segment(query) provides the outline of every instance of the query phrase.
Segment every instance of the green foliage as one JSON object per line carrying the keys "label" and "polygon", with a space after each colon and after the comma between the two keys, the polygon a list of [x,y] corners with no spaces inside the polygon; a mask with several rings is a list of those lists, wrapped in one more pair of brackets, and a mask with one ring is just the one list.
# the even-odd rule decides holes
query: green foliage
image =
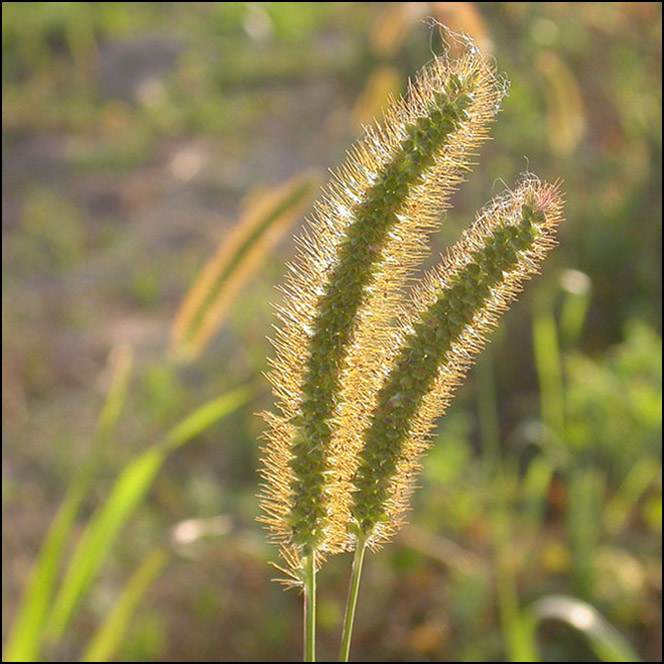
{"label": "green foliage", "polygon": [[117,600],[114,606],[90,641],[81,659],[85,662],[97,662],[110,661],[118,650],[123,641],[131,619],[138,604],[149,587],[162,570],[168,560],[168,554],[161,549],[155,549],[150,555],[145,558],[129,580],[122,594]]}
{"label": "green foliage", "polygon": [[[661,503],[661,5],[655,3],[27,3],[3,2],[3,476],[5,653],[31,587],[26,573],[41,556],[61,563],[46,568],[53,591],[36,595],[35,617],[50,607],[64,560],[124,465],[194,407],[264,372],[272,290],[291,246],[276,248],[201,361],[183,372],[165,364],[166,330],[180,298],[244,196],[257,184],[277,183],[302,170],[335,164],[357,132],[350,110],[383,64],[403,82],[437,51],[436,37],[415,10],[421,6],[457,31],[483,32],[512,84],[492,138],[434,242],[434,252],[451,245],[498,176],[510,183],[527,163],[545,179],[561,176],[568,196],[560,245],[519,309],[507,314],[504,325],[448,412],[425,466],[411,521],[418,527],[377,558],[364,589],[377,601],[360,607],[355,642],[357,660],[497,661],[515,658],[507,634],[523,633],[531,603],[553,593],[581,598],[613,625],[645,661],[660,661]],[[83,654],[92,630],[169,525],[196,514],[230,513],[237,528],[220,543],[213,536],[200,542],[193,559],[173,558],[136,610],[115,659],[132,660],[291,660],[301,640],[298,598],[269,585],[264,565],[270,554],[254,523],[258,424],[251,414],[269,405],[263,394],[167,460],[107,555],[106,562],[69,622],[62,645],[42,650],[49,660]],[[84,498],[71,497],[100,404],[96,383],[107,349],[127,338],[137,347],[136,375],[113,437],[103,445],[102,462]],[[583,636],[549,618],[536,631],[539,656],[548,662],[597,659]],[[534,370],[533,322],[549,352],[551,393]],[[321,596],[337,597],[346,583],[347,561],[341,556],[321,583]],[[333,602],[319,644],[322,657],[332,659],[340,608]],[[179,180],[170,166],[181,152],[195,155],[201,168],[190,180]],[[557,283],[571,268],[585,276],[589,288],[575,300]],[[384,15],[393,8],[405,10],[392,26],[393,50],[378,52],[373,41],[389,37]],[[496,565],[497,532],[510,514],[500,555],[514,567]],[[224,588],[206,614],[197,610],[214,588]],[[59,534],[55,549],[46,545],[49,523]],[[60,503],[70,529],[57,527]],[[564,438],[550,435],[555,422],[564,427]],[[413,535],[424,530],[434,537],[425,544]],[[215,480],[217,491],[200,491],[200,485]],[[579,578],[582,569],[592,569],[592,583]],[[498,581],[506,617],[499,616]],[[586,542],[581,528],[595,520]],[[497,516],[488,510],[502,498]]]}
{"label": "green foliage", "polygon": [[[145,495],[168,455],[243,404],[249,396],[248,389],[241,388],[203,405],[176,425],[163,439],[127,463],[119,475],[106,501],[93,515],[80,537],[47,617],[45,612],[51,603],[51,597],[64,546],[83,498],[94,478],[96,467],[87,468],[72,486],[52,525],[43,548],[22,610],[18,618],[5,653],[5,661],[34,661],[40,657],[41,643],[45,638],[51,645],[60,641],[75,610],[103,565],[122,529]],[[145,575],[141,574],[136,589],[128,588],[125,609],[112,618],[107,630],[119,631],[143,583],[148,583],[149,574],[157,574],[157,563],[153,561]],[[107,436],[119,414],[120,404],[113,403],[124,398],[124,390],[112,389],[100,419],[101,428]],[[103,643],[110,637],[102,632],[93,647],[97,657],[109,648]]]}
{"label": "green foliage", "polygon": [[98,471],[104,450],[112,435],[120,417],[124,404],[132,366],[132,356],[128,347],[121,347],[116,351],[113,364],[113,374],[105,402],[98,420],[90,451],[70,485],[64,498],[48,530],[27,584],[4,651],[4,660],[9,661],[35,661],[39,656],[47,613],[58,577],[67,542],[81,507]]}
{"label": "green foliage", "polygon": [[612,474],[614,481],[622,481],[631,468],[644,456],[652,459],[655,464],[660,463],[661,422],[662,353],[661,338],[650,328],[641,321],[630,321],[626,326],[624,343],[609,352],[599,362],[579,353],[572,354],[565,363],[568,380],[566,395],[567,425],[567,442],[578,463],[586,462],[600,465]]}

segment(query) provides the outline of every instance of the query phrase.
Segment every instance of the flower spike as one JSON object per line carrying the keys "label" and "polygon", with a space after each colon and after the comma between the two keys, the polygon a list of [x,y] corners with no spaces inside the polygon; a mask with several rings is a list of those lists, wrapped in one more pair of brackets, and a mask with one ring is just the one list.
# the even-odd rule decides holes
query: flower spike
{"label": "flower spike", "polygon": [[402,523],[421,454],[427,447],[429,434],[436,418],[441,415],[499,319],[522,289],[524,281],[537,273],[540,263],[555,243],[555,230],[561,219],[562,199],[557,185],[543,183],[528,173],[516,188],[490,203],[440,265],[428,274],[416,289],[408,306],[404,307],[391,342],[391,360],[381,388],[375,399],[358,454],[358,464],[346,487],[350,503],[349,538],[376,546],[389,538]]}
{"label": "flower spike", "polygon": [[298,256],[291,266],[283,302],[277,310],[281,323],[275,339],[276,354],[269,377],[281,412],[264,415],[269,426],[262,473],[264,482],[261,498],[263,516],[289,567],[297,567],[301,558],[317,552],[316,560],[347,548],[345,502],[339,498],[345,472],[356,466],[355,458],[333,441],[347,422],[346,414],[368,402],[379,385],[365,367],[381,362],[406,279],[425,254],[428,235],[436,226],[452,190],[470,167],[473,152],[484,139],[504,91],[491,66],[470,40],[463,38],[464,52],[460,58],[438,57],[420,73],[405,98],[391,102],[382,124],[370,127],[329,184],[307,227],[298,240]]}

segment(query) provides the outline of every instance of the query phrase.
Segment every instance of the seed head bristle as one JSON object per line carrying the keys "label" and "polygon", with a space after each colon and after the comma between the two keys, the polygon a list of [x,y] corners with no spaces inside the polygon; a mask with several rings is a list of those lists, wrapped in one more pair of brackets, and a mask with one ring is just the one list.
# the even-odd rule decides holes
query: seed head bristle
{"label": "seed head bristle", "polygon": [[[423,108],[432,102],[421,97],[442,86],[445,76],[450,76],[463,87],[472,88],[471,102],[466,109],[467,114],[447,143],[437,151],[430,167],[424,172],[405,197],[398,213],[398,222],[390,231],[390,238],[381,251],[382,261],[365,290],[368,296],[357,316],[353,338],[347,353],[337,411],[337,425],[333,432],[332,453],[336,459],[342,459],[339,476],[344,478],[332,488],[335,496],[331,503],[339,521],[346,522],[352,499],[345,480],[356,466],[363,431],[368,425],[375,396],[385,378],[390,350],[389,340],[393,325],[404,297],[404,290],[409,278],[427,254],[429,234],[438,227],[443,213],[449,206],[449,197],[471,168],[474,152],[487,137],[488,128],[498,109],[504,90],[491,65],[481,57],[477,49],[469,47],[463,58],[451,64],[443,59],[422,72],[410,90],[408,100],[416,99]],[[337,550],[344,550],[353,545],[346,537],[335,545]]]}

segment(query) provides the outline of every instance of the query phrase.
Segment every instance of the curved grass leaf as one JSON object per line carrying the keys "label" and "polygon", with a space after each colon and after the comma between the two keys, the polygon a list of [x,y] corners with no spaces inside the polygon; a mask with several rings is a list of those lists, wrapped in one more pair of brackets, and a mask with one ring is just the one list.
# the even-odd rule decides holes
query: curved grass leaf
{"label": "curved grass leaf", "polygon": [[22,596],[18,610],[7,640],[3,661],[36,661],[40,659],[40,654],[44,621],[51,601],[56,578],[72,526],[96,473],[104,447],[115,428],[124,404],[132,367],[133,353],[129,346],[119,346],[111,355],[112,374],[107,396],[98,421],[89,454],[71,483],[44,539]]}
{"label": "curved grass leaf", "polygon": [[535,602],[530,608],[533,632],[541,621],[547,619],[555,619],[566,623],[580,632],[586,637],[590,646],[600,661],[607,662],[641,662],[642,660],[621,633],[612,625],[590,604],[566,595],[549,595]]}
{"label": "curved grass leaf", "polygon": [[144,559],[127,583],[121,594],[99,628],[91,639],[80,661],[87,662],[106,662],[112,659],[123,640],[133,614],[144,595],[152,583],[156,579],[168,560],[168,553],[161,548],[157,548]]}
{"label": "curved grass leaf", "polygon": [[49,617],[47,627],[47,636],[52,643],[60,640],[77,606],[99,572],[122,528],[141,502],[169,453],[181,446],[209,427],[247,402],[250,396],[250,388],[242,387],[204,404],[174,427],[164,438],[130,461],[120,474],[106,502],[95,512],[83,533],[74,552]]}

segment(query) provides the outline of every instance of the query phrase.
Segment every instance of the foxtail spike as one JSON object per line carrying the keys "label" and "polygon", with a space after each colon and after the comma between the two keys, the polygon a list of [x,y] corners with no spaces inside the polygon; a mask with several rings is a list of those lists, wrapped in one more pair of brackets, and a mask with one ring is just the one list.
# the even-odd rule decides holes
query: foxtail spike
{"label": "foxtail spike", "polygon": [[523,282],[536,273],[547,252],[555,245],[554,234],[561,217],[562,201],[557,185],[543,183],[528,173],[515,190],[495,199],[481,212],[476,221],[438,267],[427,274],[402,312],[390,344],[390,358],[382,386],[372,402],[372,411],[357,453],[357,466],[344,488],[352,498],[348,517],[350,541],[360,539],[375,547],[389,538],[402,523],[421,455],[428,445],[429,433],[437,417],[441,416],[501,316],[523,288]]}
{"label": "foxtail spike", "polygon": [[322,555],[342,551],[347,545],[344,500],[339,491],[345,468],[353,467],[352,452],[333,442],[339,431],[349,425],[347,414],[360,407],[378,387],[375,374],[368,375],[364,369],[380,363],[408,273],[425,255],[428,234],[435,228],[449,196],[471,165],[472,154],[483,140],[504,91],[491,65],[468,39],[463,39],[465,51],[460,59],[435,58],[409,87],[407,98],[392,101],[380,125],[371,126],[332,179],[298,243],[298,255],[290,269],[275,344],[277,350],[270,375],[280,414],[266,414],[268,428],[262,474],[265,481],[261,498],[264,520],[277,543],[287,548],[286,561],[290,567],[313,550]]}

